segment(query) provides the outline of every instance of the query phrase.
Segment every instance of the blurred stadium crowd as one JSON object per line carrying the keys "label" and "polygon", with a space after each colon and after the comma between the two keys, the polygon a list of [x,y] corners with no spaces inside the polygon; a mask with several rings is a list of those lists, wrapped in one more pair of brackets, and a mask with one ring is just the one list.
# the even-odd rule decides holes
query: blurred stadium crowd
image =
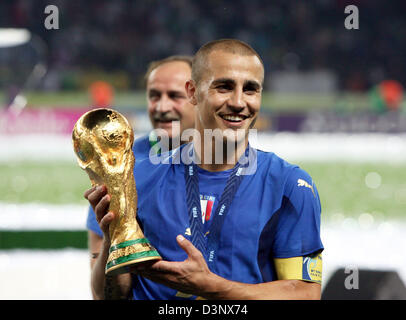
{"label": "blurred stadium crowd", "polygon": [[[44,9],[50,1],[2,0],[0,4],[0,27],[26,28],[41,37],[48,45],[49,53],[48,59],[49,71],[43,86],[49,89],[81,89],[81,83],[78,79],[95,74],[109,74],[111,82],[119,89],[142,89],[144,72],[149,61],[174,54],[191,54],[204,43],[215,38],[238,38],[251,44],[262,56],[268,73],[280,70],[309,70],[328,69],[337,74],[339,90],[364,92],[383,79],[394,79],[406,85],[406,64],[405,55],[406,21],[404,17],[406,2],[400,1],[358,0],[330,0],[298,1],[276,0],[271,1],[217,0],[195,1],[182,0],[162,1],[120,1],[99,0],[77,1],[51,1],[59,10],[59,30],[47,30],[43,23],[46,16]],[[344,7],[350,4],[360,6],[360,30],[346,30],[344,26]]]}

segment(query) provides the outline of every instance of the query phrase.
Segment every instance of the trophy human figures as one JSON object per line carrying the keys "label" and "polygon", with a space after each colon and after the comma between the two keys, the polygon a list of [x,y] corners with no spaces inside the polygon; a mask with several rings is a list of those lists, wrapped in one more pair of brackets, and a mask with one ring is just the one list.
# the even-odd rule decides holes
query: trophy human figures
{"label": "trophy human figures", "polygon": [[160,255],[145,237],[136,220],[137,200],[137,194],[133,171],[135,159],[132,150],[134,139],[133,131],[127,119],[115,110],[103,108],[90,111],[81,116],[75,125],[72,134],[74,150],[78,159],[79,166],[86,171],[93,186],[104,184],[107,188],[108,192],[111,197],[109,210],[115,214],[115,218],[109,226],[109,232],[111,243],[105,273],[114,274],[129,272],[130,266],[144,261],[161,259]]}

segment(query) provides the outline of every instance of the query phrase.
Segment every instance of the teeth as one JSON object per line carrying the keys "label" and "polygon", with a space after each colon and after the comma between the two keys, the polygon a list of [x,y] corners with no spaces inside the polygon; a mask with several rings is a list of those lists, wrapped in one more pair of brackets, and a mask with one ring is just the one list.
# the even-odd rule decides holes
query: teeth
{"label": "teeth", "polygon": [[244,119],[244,117],[235,115],[225,115],[224,114],[223,119],[230,121],[243,121]]}
{"label": "teeth", "polygon": [[180,121],[177,119],[155,119],[155,121],[163,122],[167,122]]}

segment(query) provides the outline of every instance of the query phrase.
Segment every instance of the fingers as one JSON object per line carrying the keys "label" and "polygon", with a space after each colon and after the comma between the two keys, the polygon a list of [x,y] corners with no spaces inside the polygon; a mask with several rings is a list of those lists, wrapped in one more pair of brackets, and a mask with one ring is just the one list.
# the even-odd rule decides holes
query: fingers
{"label": "fingers", "polygon": [[113,212],[109,212],[103,216],[99,223],[100,229],[105,233],[107,233],[108,232],[110,223],[114,220],[114,216],[115,217]]}
{"label": "fingers", "polygon": [[111,199],[110,195],[106,194],[107,195],[104,195],[94,208],[94,211],[96,216],[96,220],[100,223],[100,222],[102,219],[107,213],[110,203],[110,199]]}
{"label": "fingers", "polygon": [[130,271],[155,282],[165,284],[174,283],[178,282],[177,278],[178,278],[182,269],[181,265],[185,262],[173,262],[165,261],[161,260],[149,265],[141,266],[135,266],[131,267]]}
{"label": "fingers", "polygon": [[196,259],[204,258],[202,254],[191,242],[181,235],[177,235],[176,239],[180,247],[187,253],[188,257]]}
{"label": "fingers", "polygon": [[178,278],[179,274],[178,270],[172,272],[172,268],[171,264],[176,264],[176,262],[159,261],[159,262],[152,264],[153,265],[143,267],[139,266],[130,268],[131,272],[155,282],[171,287],[175,289],[178,287],[180,288],[176,290],[181,290]]}
{"label": "fingers", "polygon": [[88,201],[94,209],[103,196],[107,194],[107,188],[103,185],[99,186],[96,186],[88,190],[84,193],[84,196]]}
{"label": "fingers", "polygon": [[100,221],[107,212],[108,206],[110,202],[110,197],[107,193],[107,188],[103,185],[99,186],[96,186],[88,190],[84,193],[84,197],[88,200],[94,211],[96,215],[96,219],[99,224],[101,222]]}
{"label": "fingers", "polygon": [[102,185],[100,186],[96,186],[88,190],[84,193],[84,197],[88,200],[93,209],[95,213],[96,219],[100,227],[103,232],[108,232],[108,227],[111,222],[114,218],[114,214],[111,212],[108,213],[108,209],[110,204],[111,197],[107,194],[107,190],[106,186]]}
{"label": "fingers", "polygon": [[84,192],[84,198],[88,199],[89,194],[93,192],[97,187],[98,186],[95,186],[89,189]]}
{"label": "fingers", "polygon": [[179,269],[183,262],[173,262],[161,260],[152,265],[148,268],[145,268],[144,270],[156,273],[169,274],[179,274]]}

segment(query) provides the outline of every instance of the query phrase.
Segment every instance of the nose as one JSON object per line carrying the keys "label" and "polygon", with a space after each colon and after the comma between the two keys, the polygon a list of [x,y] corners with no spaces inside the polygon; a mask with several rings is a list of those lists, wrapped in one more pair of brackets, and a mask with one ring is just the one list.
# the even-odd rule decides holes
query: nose
{"label": "nose", "polygon": [[231,108],[235,110],[232,110],[238,112],[245,108],[245,103],[242,90],[237,90],[237,87],[236,90],[235,89],[230,97],[229,104],[230,109]]}
{"label": "nose", "polygon": [[164,113],[172,111],[173,107],[173,105],[171,99],[166,95],[162,95],[162,96],[158,103],[157,104],[156,111],[162,113]]}

